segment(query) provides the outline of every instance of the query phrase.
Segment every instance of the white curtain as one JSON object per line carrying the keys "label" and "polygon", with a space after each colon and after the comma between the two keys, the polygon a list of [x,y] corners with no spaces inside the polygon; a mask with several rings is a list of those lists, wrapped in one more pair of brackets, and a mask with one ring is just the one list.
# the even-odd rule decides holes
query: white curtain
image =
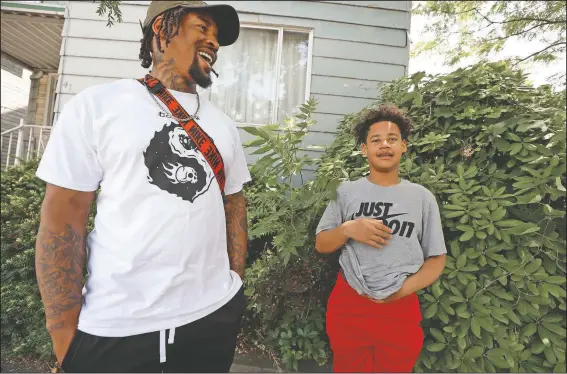
{"label": "white curtain", "polygon": [[286,116],[293,116],[295,108],[305,102],[305,93],[307,74],[308,48],[308,34],[291,32],[284,32],[283,40],[282,61],[280,72],[278,94],[278,122],[282,123]]}
{"label": "white curtain", "polygon": [[219,78],[213,77],[214,82],[211,88],[201,93],[209,96],[210,100],[235,121],[239,123],[260,124],[267,124],[272,122],[272,115],[275,108],[276,84],[278,84],[278,95],[279,101],[278,120],[282,120],[286,113],[291,113],[294,108],[304,102],[305,94],[308,41],[308,34],[284,32],[282,51],[282,60],[279,79],[276,75],[276,70],[278,31],[261,29],[241,28],[238,41],[231,46],[220,48],[218,60],[214,67],[219,74]]}

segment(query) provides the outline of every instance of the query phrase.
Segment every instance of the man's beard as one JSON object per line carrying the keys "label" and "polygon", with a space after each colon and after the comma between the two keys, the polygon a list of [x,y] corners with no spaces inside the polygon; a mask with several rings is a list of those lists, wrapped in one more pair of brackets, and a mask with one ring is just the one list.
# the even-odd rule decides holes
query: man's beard
{"label": "man's beard", "polygon": [[189,72],[190,75],[193,79],[196,84],[205,89],[211,86],[212,82],[210,75],[211,74],[207,74],[201,69],[198,55],[196,55],[190,67]]}

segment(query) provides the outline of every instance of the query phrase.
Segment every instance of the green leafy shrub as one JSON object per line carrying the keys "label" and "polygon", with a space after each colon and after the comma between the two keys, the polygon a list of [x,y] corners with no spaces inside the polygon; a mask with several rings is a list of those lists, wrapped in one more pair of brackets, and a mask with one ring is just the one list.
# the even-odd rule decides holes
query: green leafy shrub
{"label": "green leafy shrub", "polygon": [[419,74],[400,80],[384,92],[383,100],[395,102],[409,113],[415,124],[409,154],[402,171],[409,179],[426,186],[437,196],[441,204],[443,224],[450,255],[443,277],[421,295],[426,337],[424,350],[416,371],[503,372],[565,372],[565,260],[566,256],[565,225],[565,92],[555,95],[548,86],[536,89],[528,85],[523,72],[511,70],[506,63],[483,63],[439,77],[429,77]]}
{"label": "green leafy shrub", "polygon": [[44,194],[45,184],[34,176],[38,161],[32,161],[2,172],[0,185],[1,207],[0,233],[1,249],[1,341],[3,354],[20,356],[29,355],[39,355],[45,357],[49,357],[51,353],[51,346],[49,337],[45,328],[45,321],[43,308],[35,276],[34,259],[34,252],[36,236],[39,225],[40,209]]}
{"label": "green leafy shrub", "polygon": [[[421,73],[401,79],[384,88],[380,102],[392,102],[408,112],[414,123],[409,150],[400,170],[407,179],[426,186],[439,200],[449,253],[445,273],[432,287],[420,292],[426,338],[416,371],[453,372],[565,372],[565,204],[565,92],[555,93],[548,87],[532,88],[521,71],[512,70],[504,63],[483,63],[442,76],[431,77]],[[252,143],[263,156],[254,167],[256,181],[250,192],[251,237],[264,239],[260,254],[247,271],[246,292],[251,299],[250,310],[261,317],[264,340],[277,350],[289,368],[297,369],[299,359],[315,359],[323,363],[329,356],[297,344],[306,332],[297,328],[314,309],[313,324],[324,343],[324,306],[336,273],[336,261],[314,254],[314,228],[338,181],[359,178],[368,172],[366,161],[360,155],[350,131],[359,114],[347,116],[341,124],[336,139],[319,162],[316,179],[294,188],[290,180],[304,168],[307,161],[288,156],[297,153],[310,124],[313,102],[304,105],[297,126],[289,125],[282,130],[272,127],[248,129],[256,138]],[[304,288],[302,293],[285,288],[291,283]]]}
{"label": "green leafy shrub", "polygon": [[248,200],[249,216],[250,257],[256,258],[246,270],[245,293],[249,298],[250,320],[256,319],[255,333],[259,342],[275,348],[280,359],[289,368],[298,369],[300,360],[311,359],[323,364],[329,356],[326,338],[321,333],[324,329],[324,305],[332,284],[320,281],[335,274],[332,261],[316,256],[312,249],[314,244],[314,225],[338,184],[339,180],[323,179],[308,181],[303,178],[303,170],[317,162],[301,153],[305,136],[314,122],[311,117],[316,105],[315,100],[310,100],[299,108],[301,112],[295,117],[287,120],[284,126],[248,127],[244,129],[257,137],[247,145],[258,148],[252,153],[262,155],[250,170],[254,178],[253,184],[247,187],[246,195]]}
{"label": "green leafy shrub", "polygon": [[[34,356],[53,359],[51,341],[46,329],[44,311],[35,274],[35,244],[39,226],[41,205],[45,194],[45,183],[35,176],[39,160],[32,160],[2,172],[0,180],[1,216],[0,225],[1,275],[1,338],[2,353],[11,356]],[[88,230],[93,229],[94,205],[88,220]]]}

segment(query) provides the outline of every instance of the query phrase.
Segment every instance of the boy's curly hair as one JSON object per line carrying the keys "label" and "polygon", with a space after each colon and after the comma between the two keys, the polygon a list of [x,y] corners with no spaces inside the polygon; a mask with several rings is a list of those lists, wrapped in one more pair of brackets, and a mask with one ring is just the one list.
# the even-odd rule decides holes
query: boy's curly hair
{"label": "boy's curly hair", "polygon": [[365,143],[371,126],[377,122],[388,121],[395,123],[399,129],[403,140],[407,140],[410,134],[412,123],[408,116],[396,106],[388,103],[389,104],[382,104],[377,108],[368,109],[362,113],[358,121],[353,128],[353,133],[358,145]]}

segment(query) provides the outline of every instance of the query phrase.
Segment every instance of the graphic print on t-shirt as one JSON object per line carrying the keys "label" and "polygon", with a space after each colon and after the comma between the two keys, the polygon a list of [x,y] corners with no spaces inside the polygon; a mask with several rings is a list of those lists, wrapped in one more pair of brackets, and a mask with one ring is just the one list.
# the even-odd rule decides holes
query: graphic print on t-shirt
{"label": "graphic print on t-shirt", "polygon": [[208,190],[214,176],[213,172],[203,155],[199,151],[197,146],[186,133],[184,129],[175,123],[171,122],[155,133],[144,153],[144,161],[149,172],[148,179],[150,183],[169,193],[191,202]]}
{"label": "graphic print on t-shirt", "polygon": [[410,238],[415,228],[415,223],[407,221],[400,221],[400,219],[393,219],[393,218],[409,214],[407,213],[391,213],[390,209],[395,204],[387,202],[361,202],[360,207],[357,213],[352,213],[351,220],[361,216],[374,218],[383,222],[383,224],[394,230],[392,234]]}

